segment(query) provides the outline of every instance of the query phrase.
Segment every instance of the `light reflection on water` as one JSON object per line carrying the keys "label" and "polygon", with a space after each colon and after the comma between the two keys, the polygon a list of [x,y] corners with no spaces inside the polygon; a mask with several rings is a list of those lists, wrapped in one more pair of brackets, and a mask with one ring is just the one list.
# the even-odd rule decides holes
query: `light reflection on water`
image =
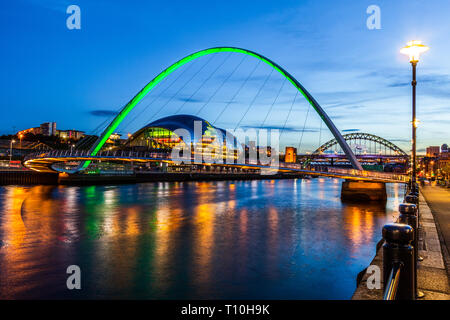
{"label": "light reflection on water", "polygon": [[[336,179],[319,178],[308,180],[284,180],[158,183],[111,186],[68,187],[60,186],[37,186],[31,187],[9,186],[0,188],[0,298],[107,298],[198,299],[244,298],[253,299],[349,299],[354,291],[357,273],[367,266],[375,253],[375,246],[380,237],[383,224],[391,222],[403,190],[399,185],[388,185],[389,197],[386,206],[378,204],[342,204],[340,200],[341,182]],[[82,272],[82,291],[66,290],[66,267],[72,264],[80,265]]]}

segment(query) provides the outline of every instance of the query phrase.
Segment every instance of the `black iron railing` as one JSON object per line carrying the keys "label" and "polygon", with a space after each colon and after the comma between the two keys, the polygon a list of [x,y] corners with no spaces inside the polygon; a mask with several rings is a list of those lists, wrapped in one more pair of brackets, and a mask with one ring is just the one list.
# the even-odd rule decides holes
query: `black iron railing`
{"label": "black iron railing", "polygon": [[392,267],[385,290],[383,299],[386,300],[396,300],[400,279],[402,264],[400,263],[395,263]]}
{"label": "black iron railing", "polygon": [[397,223],[386,224],[383,228],[383,237],[385,241],[383,248],[383,262],[384,300],[413,300],[424,295],[417,289],[417,264],[420,258],[418,252],[419,210],[418,206],[419,202],[418,186],[409,183],[406,190],[404,202],[399,205],[399,217]]}

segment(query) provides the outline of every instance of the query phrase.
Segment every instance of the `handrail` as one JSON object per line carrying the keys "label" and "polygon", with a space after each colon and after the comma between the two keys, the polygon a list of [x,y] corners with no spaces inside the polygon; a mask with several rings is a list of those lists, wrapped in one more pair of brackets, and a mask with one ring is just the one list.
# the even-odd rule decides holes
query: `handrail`
{"label": "handrail", "polygon": [[[323,168],[311,168],[310,171],[321,171],[329,174],[348,175],[364,178],[373,179],[398,181],[399,182],[405,182],[408,177],[404,175],[384,172],[362,171],[353,169],[330,167],[325,167]],[[53,150],[53,151],[42,153],[31,154],[25,157],[25,161],[34,158],[40,158],[53,157],[57,158],[70,157],[91,157],[88,151],[80,150],[71,150],[70,152],[66,150]],[[120,152],[120,157],[129,158],[135,157],[138,158],[142,157],[144,158],[149,156],[154,158],[167,159],[171,160],[171,155],[163,152],[159,153],[151,152],[153,153],[134,152],[130,150],[127,153],[122,150]],[[302,170],[302,165],[295,163],[291,163],[279,162],[279,169],[284,169]],[[97,153],[96,157],[117,157],[118,155],[117,151],[111,152],[108,150]],[[239,165],[239,163],[235,163],[234,164]]]}
{"label": "handrail", "polygon": [[385,291],[383,300],[396,300],[396,297],[398,290],[400,280],[400,276],[402,267],[402,263],[395,263],[392,267],[390,275],[388,279],[388,283]]}

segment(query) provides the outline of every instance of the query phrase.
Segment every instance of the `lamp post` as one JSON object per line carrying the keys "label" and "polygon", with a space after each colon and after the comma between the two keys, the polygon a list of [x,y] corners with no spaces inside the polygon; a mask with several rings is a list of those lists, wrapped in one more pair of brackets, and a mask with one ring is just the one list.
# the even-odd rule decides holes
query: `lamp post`
{"label": "lamp post", "polygon": [[22,149],[22,142],[23,134],[19,134],[20,144],[20,149]]}
{"label": "lamp post", "polygon": [[11,166],[12,156],[12,146],[14,142],[15,144],[15,140],[12,139],[10,143],[10,161],[9,165]]}
{"label": "lamp post", "polygon": [[411,186],[413,191],[415,191],[416,175],[416,129],[418,125],[418,121],[416,118],[416,83],[417,85],[416,76],[416,68],[419,61],[420,54],[428,50],[430,48],[420,42],[422,41],[413,40],[408,42],[406,46],[402,48],[400,52],[409,56],[410,62],[412,66],[412,124],[412,167]]}

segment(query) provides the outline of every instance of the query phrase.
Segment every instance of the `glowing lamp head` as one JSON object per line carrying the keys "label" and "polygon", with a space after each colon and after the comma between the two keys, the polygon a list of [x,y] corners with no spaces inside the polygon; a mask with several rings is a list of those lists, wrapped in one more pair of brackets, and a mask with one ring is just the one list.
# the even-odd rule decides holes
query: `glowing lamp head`
{"label": "glowing lamp head", "polygon": [[429,50],[429,46],[423,45],[421,41],[417,40],[412,40],[407,43],[407,46],[403,47],[400,52],[403,54],[408,55],[411,63],[415,62],[416,64],[419,60],[420,56],[420,54]]}

